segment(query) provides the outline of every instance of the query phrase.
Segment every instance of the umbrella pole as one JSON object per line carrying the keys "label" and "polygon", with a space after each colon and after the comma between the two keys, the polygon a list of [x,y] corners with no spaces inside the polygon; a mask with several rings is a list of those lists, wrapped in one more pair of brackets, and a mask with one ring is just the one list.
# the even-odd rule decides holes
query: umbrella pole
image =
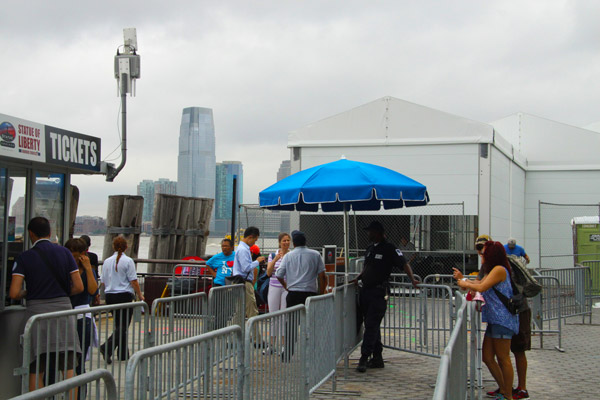
{"label": "umbrella pole", "polygon": [[349,256],[349,218],[348,214],[347,205],[344,205],[344,249],[345,265],[344,272],[345,270],[344,279],[344,284],[347,285],[348,283]]}

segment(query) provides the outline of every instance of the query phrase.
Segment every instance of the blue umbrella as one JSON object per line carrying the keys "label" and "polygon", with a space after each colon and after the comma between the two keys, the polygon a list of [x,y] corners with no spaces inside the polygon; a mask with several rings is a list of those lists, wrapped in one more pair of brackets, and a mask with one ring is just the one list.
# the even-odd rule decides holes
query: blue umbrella
{"label": "blue umbrella", "polygon": [[418,182],[390,169],[372,164],[343,159],[324,164],[301,171],[290,176],[265,189],[259,193],[259,205],[263,208],[278,210],[318,211],[319,205],[324,212],[344,211],[344,238],[346,265],[348,265],[348,211],[352,209],[357,211],[374,210],[379,210],[382,205],[386,209],[426,205],[429,201],[429,197],[426,187]]}

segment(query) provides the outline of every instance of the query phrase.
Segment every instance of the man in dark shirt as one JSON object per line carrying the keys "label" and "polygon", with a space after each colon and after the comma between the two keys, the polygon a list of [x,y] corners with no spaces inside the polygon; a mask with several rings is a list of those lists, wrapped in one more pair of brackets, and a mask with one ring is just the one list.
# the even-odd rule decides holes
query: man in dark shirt
{"label": "man in dark shirt", "polygon": [[401,252],[392,244],[385,240],[384,228],[380,222],[373,221],[364,229],[368,231],[369,241],[373,243],[366,250],[364,266],[363,270],[356,280],[362,283],[359,294],[359,302],[365,328],[361,350],[361,357],[356,371],[365,372],[367,368],[384,368],[384,363],[382,356],[383,346],[381,340],[380,325],[387,308],[386,297],[389,285],[389,278],[393,268],[402,267],[415,287],[420,283],[414,278],[411,269]]}

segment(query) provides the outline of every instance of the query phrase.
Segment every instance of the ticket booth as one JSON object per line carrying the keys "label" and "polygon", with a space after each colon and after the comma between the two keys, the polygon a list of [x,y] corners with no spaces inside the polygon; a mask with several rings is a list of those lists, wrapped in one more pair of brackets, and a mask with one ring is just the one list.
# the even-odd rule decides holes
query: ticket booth
{"label": "ticket booth", "polygon": [[17,391],[14,395],[19,394],[19,380],[15,378],[11,379],[13,368],[21,362],[19,338],[24,307],[20,302],[16,303],[8,298],[8,288],[10,284],[12,266],[16,257],[22,252],[31,247],[26,227],[29,220],[36,216],[47,217],[51,224],[52,234],[51,241],[62,244],[68,239],[71,226],[74,222],[77,203],[71,201],[73,197],[78,198],[77,189],[71,186],[70,177],[74,174],[102,174],[104,168],[100,160],[101,140],[98,138],[1,114],[0,115],[0,263],[1,281],[0,292],[2,300],[0,304],[0,352],[5,360],[0,367],[0,386],[10,391],[16,381]]}

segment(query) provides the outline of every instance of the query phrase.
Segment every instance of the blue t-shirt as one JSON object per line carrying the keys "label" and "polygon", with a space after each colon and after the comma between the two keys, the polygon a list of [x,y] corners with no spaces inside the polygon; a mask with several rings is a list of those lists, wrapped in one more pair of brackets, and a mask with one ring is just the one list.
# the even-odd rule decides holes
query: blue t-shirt
{"label": "blue t-shirt", "polygon": [[212,282],[215,284],[225,286],[225,278],[232,275],[233,266],[235,257],[235,251],[228,256],[225,256],[222,252],[215,255],[209,259],[206,263],[210,268],[216,271],[216,275]]}
{"label": "blue t-shirt", "polygon": [[523,247],[517,245],[512,249],[511,250],[507,244],[505,244],[504,247],[507,255],[515,255],[519,257],[525,257],[526,253]]}
{"label": "blue t-shirt", "polygon": [[[71,293],[67,293],[63,287],[70,292],[71,284],[71,273],[78,272],[78,268],[70,251],[63,247],[53,243],[46,239],[40,239],[34,245],[34,247],[40,249],[45,255],[50,264],[48,267],[41,256],[33,249],[28,250],[20,254],[16,259],[13,268],[12,274],[23,276],[25,280],[27,289],[26,299],[30,300],[49,299],[61,297],[68,297]],[[54,268],[56,274],[56,278],[49,268]],[[56,279],[60,279],[60,284]]]}

